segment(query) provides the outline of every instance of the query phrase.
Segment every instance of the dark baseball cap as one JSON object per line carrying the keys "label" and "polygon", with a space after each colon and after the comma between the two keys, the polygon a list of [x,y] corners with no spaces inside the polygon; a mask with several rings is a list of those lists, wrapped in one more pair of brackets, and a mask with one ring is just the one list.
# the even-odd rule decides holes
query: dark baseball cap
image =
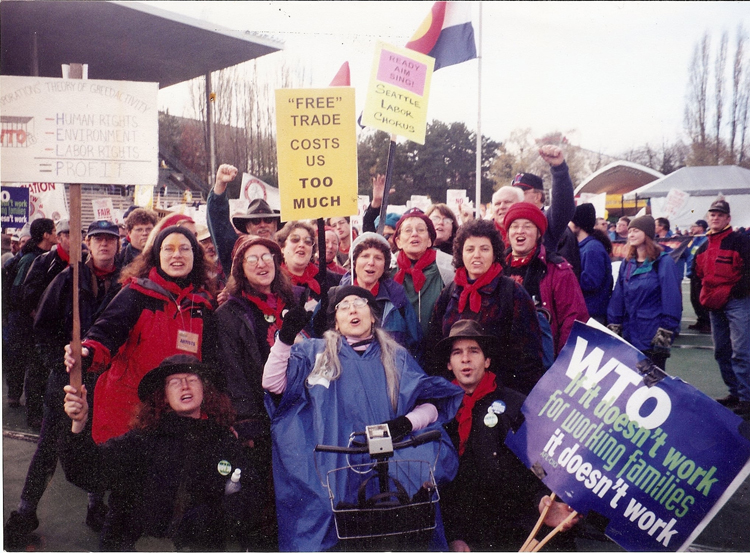
{"label": "dark baseball cap", "polygon": [[117,224],[111,221],[105,220],[99,220],[91,223],[88,228],[86,236],[87,238],[94,235],[105,234],[112,235],[118,237],[120,236],[119,228]]}
{"label": "dark baseball cap", "polygon": [[708,210],[709,212],[714,211],[723,212],[721,213],[730,214],[730,207],[728,203],[724,200],[717,200],[713,202]]}
{"label": "dark baseball cap", "polygon": [[523,190],[529,190],[533,189],[540,190],[544,189],[542,177],[529,173],[518,173],[513,180],[512,185]]}

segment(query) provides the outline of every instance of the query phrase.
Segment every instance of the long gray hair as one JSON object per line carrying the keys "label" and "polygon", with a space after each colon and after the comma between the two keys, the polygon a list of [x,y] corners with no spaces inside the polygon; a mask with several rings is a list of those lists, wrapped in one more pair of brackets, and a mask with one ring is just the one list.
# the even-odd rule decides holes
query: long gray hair
{"label": "long gray hair", "polygon": [[[341,346],[342,335],[338,331],[329,330],[324,333],[323,338],[325,344],[323,352],[317,355],[314,367],[307,379],[309,386],[311,380],[323,378],[329,381],[335,381],[341,376],[342,368],[339,353]],[[400,378],[395,361],[397,349],[401,347],[397,342],[390,337],[388,333],[379,328],[374,328],[373,333],[381,348],[381,361],[385,372],[388,394],[393,410],[397,411],[398,400],[400,385]]]}

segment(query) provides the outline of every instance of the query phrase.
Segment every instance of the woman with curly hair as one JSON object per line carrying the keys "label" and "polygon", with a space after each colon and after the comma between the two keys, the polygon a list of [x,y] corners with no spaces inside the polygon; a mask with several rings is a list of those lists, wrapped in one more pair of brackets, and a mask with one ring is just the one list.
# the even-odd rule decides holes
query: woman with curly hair
{"label": "woman with curly hair", "polygon": [[[321,297],[321,287],[316,277],[319,271],[319,267],[314,261],[316,249],[315,231],[311,225],[303,221],[294,221],[288,223],[276,233],[276,240],[282,249],[283,255],[282,271],[288,276],[294,286],[301,286],[310,290],[310,298],[319,301]],[[329,287],[336,286],[342,277],[326,269],[326,281]]]}
{"label": "woman with curly hair", "polygon": [[[152,246],[145,249],[121,274],[122,290],[116,295],[87,332],[82,343],[83,369],[102,374],[96,384],[92,435],[97,444],[127,432],[129,421],[138,402],[137,389],[142,377],[169,355],[192,354],[203,360],[211,361],[215,358],[216,336],[213,300],[204,286],[208,276],[203,249],[192,232],[179,226],[171,226],[162,230],[156,237]],[[73,364],[70,346],[66,346],[65,363],[69,371]]]}
{"label": "woman with curly hair", "polygon": [[[67,479],[85,489],[111,490],[110,508],[100,539],[101,551],[136,550],[136,542],[143,536],[168,539],[175,550],[223,550],[225,546],[225,529],[231,528],[247,547],[247,531],[257,522],[258,490],[263,484],[231,429],[234,416],[229,398],[223,393],[226,381],[220,372],[191,355],[174,355],[164,360],[141,380],[138,389],[139,405],[127,433],[98,446],[91,437],[85,386],[79,391],[70,385],[65,386],[65,411],[73,422],[61,445],[61,459]],[[240,489],[227,495],[227,483],[238,468]],[[154,549],[154,541],[144,546]]]}
{"label": "woman with curly hair", "polygon": [[354,268],[353,274],[347,273],[342,277],[341,286],[352,284],[366,289],[375,296],[381,316],[379,327],[387,331],[400,345],[406,348],[418,361],[422,360],[423,337],[422,329],[412,306],[407,297],[403,286],[392,279],[387,271],[391,260],[391,252],[389,243],[383,236],[373,232],[365,232],[357,237],[352,244]]}
{"label": "woman with curly hair", "polygon": [[469,319],[478,321],[488,333],[498,337],[500,354],[495,366],[504,385],[527,395],[542,375],[542,350],[541,333],[534,303],[523,287],[504,275],[504,247],[500,234],[491,220],[473,220],[460,227],[454,242],[453,261],[456,268],[455,280],[444,289],[437,301],[430,323],[426,351],[429,356],[426,366],[427,373],[447,376],[446,368],[435,355],[438,342],[449,335],[451,326],[458,320]]}

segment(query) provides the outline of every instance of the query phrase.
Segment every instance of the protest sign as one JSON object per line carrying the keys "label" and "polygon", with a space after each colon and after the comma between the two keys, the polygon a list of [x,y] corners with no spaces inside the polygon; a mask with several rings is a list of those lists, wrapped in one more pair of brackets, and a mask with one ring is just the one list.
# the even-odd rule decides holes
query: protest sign
{"label": "protest sign", "polygon": [[29,192],[29,210],[28,221],[32,221],[39,218],[49,218],[55,221],[69,217],[65,196],[65,186],[59,183],[41,182],[35,182],[27,184],[18,184],[19,187],[26,188]]}
{"label": "protest sign", "polygon": [[240,195],[240,199],[247,200],[248,203],[255,199],[262,199],[266,201],[273,210],[280,210],[280,198],[279,189],[269,185],[260,179],[248,173],[243,173]]}
{"label": "protest sign", "polygon": [[435,59],[412,50],[379,42],[377,46],[364,110],[362,116],[362,124],[382,130],[394,135],[402,136],[424,145],[426,129],[427,107],[431,80]]}
{"label": "protest sign", "polygon": [[465,189],[448,189],[446,192],[446,203],[460,222],[461,218],[461,205],[469,202]]}
{"label": "protest sign", "polygon": [[606,534],[626,550],[673,551],[685,549],[750,472],[750,425],[739,417],[690,385],[659,370],[638,350],[607,333],[577,322],[557,360],[528,396],[522,409],[525,421],[515,433],[509,433],[505,443],[568,505],[583,515],[594,511],[608,520]]}
{"label": "protest sign", "polygon": [[350,216],[357,214],[358,181],[355,100],[353,88],[338,87],[329,89],[284,89],[276,91],[277,142],[281,217],[282,221],[338,216]]}
{"label": "protest sign", "polygon": [[2,228],[22,228],[29,220],[29,207],[30,205],[28,188],[16,187],[7,187],[3,186],[1,193],[1,214]]}
{"label": "protest sign", "polygon": [[26,181],[130,185],[143,184],[156,185],[158,177],[158,124],[157,101],[158,83],[93,80],[72,80],[37,77],[1,76],[0,87],[3,91],[0,139],[2,162],[0,178],[3,182]]}
{"label": "protest sign", "polygon": [[92,204],[95,220],[106,220],[115,222],[113,204],[111,198],[104,198],[100,199],[92,199]]}
{"label": "protest sign", "polygon": [[664,217],[670,219],[672,219],[682,212],[690,198],[690,194],[676,188],[672,188],[667,195],[665,204],[663,205],[660,213],[656,209],[654,216],[657,217]]}
{"label": "protest sign", "polygon": [[144,185],[137,185],[134,189],[133,203],[137,206],[146,208],[153,209],[154,186]]}

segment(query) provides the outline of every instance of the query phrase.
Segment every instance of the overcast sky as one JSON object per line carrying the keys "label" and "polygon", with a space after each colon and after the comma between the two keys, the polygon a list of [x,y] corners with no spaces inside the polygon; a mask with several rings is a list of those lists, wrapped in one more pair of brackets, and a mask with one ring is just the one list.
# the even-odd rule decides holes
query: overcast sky
{"label": "overcast sky", "polygon": [[[482,8],[482,134],[503,142],[515,128],[531,128],[535,138],[552,131],[564,131],[577,146],[614,155],[646,143],[656,145],[682,137],[684,105],[689,64],[695,44],[707,30],[717,46],[722,32],[729,31],[728,67],[734,54],[737,27],[741,22],[750,33],[750,2],[510,2],[484,2]],[[363,107],[377,39],[403,47],[429,11],[432,2],[147,2],[153,5],[235,30],[259,32],[285,42],[285,52],[267,56],[266,63],[281,63],[285,58],[303,65],[312,76],[312,86],[326,87],[344,60],[350,63],[358,110]],[[473,131],[477,120],[477,59],[441,70],[433,75],[427,120],[462,121]],[[160,92],[160,108],[170,107],[170,113],[179,113],[185,88],[178,85]],[[473,2],[476,34],[479,9]]]}

